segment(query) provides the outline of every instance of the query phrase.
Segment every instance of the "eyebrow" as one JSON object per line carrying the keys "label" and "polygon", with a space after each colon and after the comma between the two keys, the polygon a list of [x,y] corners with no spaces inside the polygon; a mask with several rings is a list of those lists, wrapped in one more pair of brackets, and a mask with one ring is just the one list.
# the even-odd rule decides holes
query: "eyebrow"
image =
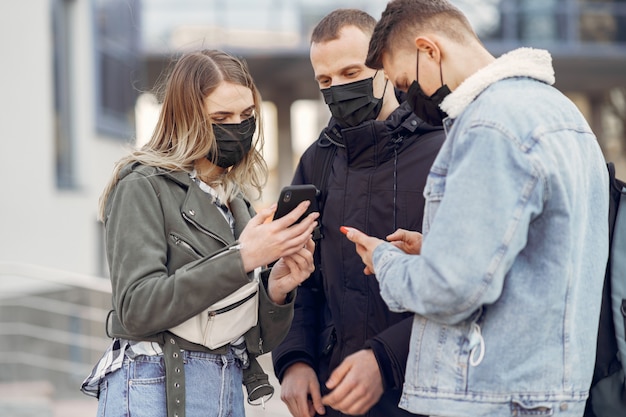
{"label": "eyebrow", "polygon": [[[217,111],[212,113],[211,112],[210,116],[229,116],[234,114],[234,112],[230,111]],[[254,111],[255,107],[256,106],[252,105],[242,111],[241,113],[245,113],[249,111]]]}
{"label": "eyebrow", "polygon": [[[343,73],[349,70],[355,69],[356,70],[362,70],[364,67],[364,63],[363,65],[355,64],[351,64],[339,69],[338,73]],[[324,74],[319,74],[321,75],[315,76],[315,80],[319,82],[321,78],[333,78],[328,75]]]}

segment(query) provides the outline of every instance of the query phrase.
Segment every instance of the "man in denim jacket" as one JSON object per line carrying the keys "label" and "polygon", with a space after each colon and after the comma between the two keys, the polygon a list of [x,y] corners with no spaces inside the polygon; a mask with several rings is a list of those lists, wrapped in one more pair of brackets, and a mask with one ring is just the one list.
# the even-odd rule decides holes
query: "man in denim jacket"
{"label": "man in denim jacket", "polygon": [[395,86],[408,92],[408,99],[417,113],[445,112],[447,138],[431,169],[425,189],[424,236],[401,230],[381,241],[349,227],[343,229],[366,265],[367,272],[376,274],[384,300],[393,311],[415,312],[405,381],[400,406],[414,413],[451,417],[528,415],[582,416],[593,371],[602,285],[608,252],[608,182],[605,162],[595,136],[574,104],[552,86],[554,78],[549,52],[527,48],[517,49],[496,59],[484,48],[461,12],[445,0],[395,0],[388,4],[372,36],[366,65],[384,69]]}

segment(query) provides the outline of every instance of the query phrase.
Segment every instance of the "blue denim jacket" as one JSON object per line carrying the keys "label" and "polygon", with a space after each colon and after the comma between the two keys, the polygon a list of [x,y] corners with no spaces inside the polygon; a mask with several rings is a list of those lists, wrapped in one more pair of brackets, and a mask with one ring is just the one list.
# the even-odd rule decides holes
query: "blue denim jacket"
{"label": "blue denim jacket", "polygon": [[593,370],[601,293],[608,248],[608,180],[604,158],[593,133],[575,105],[550,85],[554,79],[549,53],[525,48],[508,53],[468,79],[441,104],[450,117],[446,121],[448,136],[428,176],[425,192],[424,238],[421,255],[407,255],[386,242],[374,251],[373,259],[383,298],[392,310],[415,312],[404,388],[400,406],[418,414],[453,417],[547,415],[582,416]]}

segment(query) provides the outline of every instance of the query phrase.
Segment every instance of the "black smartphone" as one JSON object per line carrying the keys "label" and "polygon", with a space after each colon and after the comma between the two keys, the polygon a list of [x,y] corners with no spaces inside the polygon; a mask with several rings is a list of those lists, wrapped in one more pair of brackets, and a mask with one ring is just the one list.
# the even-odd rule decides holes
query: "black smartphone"
{"label": "black smartphone", "polygon": [[301,185],[290,185],[283,187],[279,196],[277,209],[274,215],[274,220],[282,217],[290,212],[302,202],[306,200],[310,201],[310,204],[306,211],[295,223],[299,223],[305,217],[312,212],[317,211],[317,197],[319,192],[313,184],[305,184]]}

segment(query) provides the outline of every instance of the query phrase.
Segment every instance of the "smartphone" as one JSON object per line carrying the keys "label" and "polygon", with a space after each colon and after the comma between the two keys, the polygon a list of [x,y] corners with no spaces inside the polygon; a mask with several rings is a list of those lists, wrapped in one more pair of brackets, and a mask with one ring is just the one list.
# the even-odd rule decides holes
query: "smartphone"
{"label": "smartphone", "polygon": [[282,217],[290,212],[302,202],[307,200],[311,203],[304,214],[293,224],[298,223],[303,220],[306,216],[312,212],[317,211],[317,197],[319,193],[314,184],[305,184],[301,185],[290,185],[283,187],[279,196],[277,209],[274,215],[274,220]]}

